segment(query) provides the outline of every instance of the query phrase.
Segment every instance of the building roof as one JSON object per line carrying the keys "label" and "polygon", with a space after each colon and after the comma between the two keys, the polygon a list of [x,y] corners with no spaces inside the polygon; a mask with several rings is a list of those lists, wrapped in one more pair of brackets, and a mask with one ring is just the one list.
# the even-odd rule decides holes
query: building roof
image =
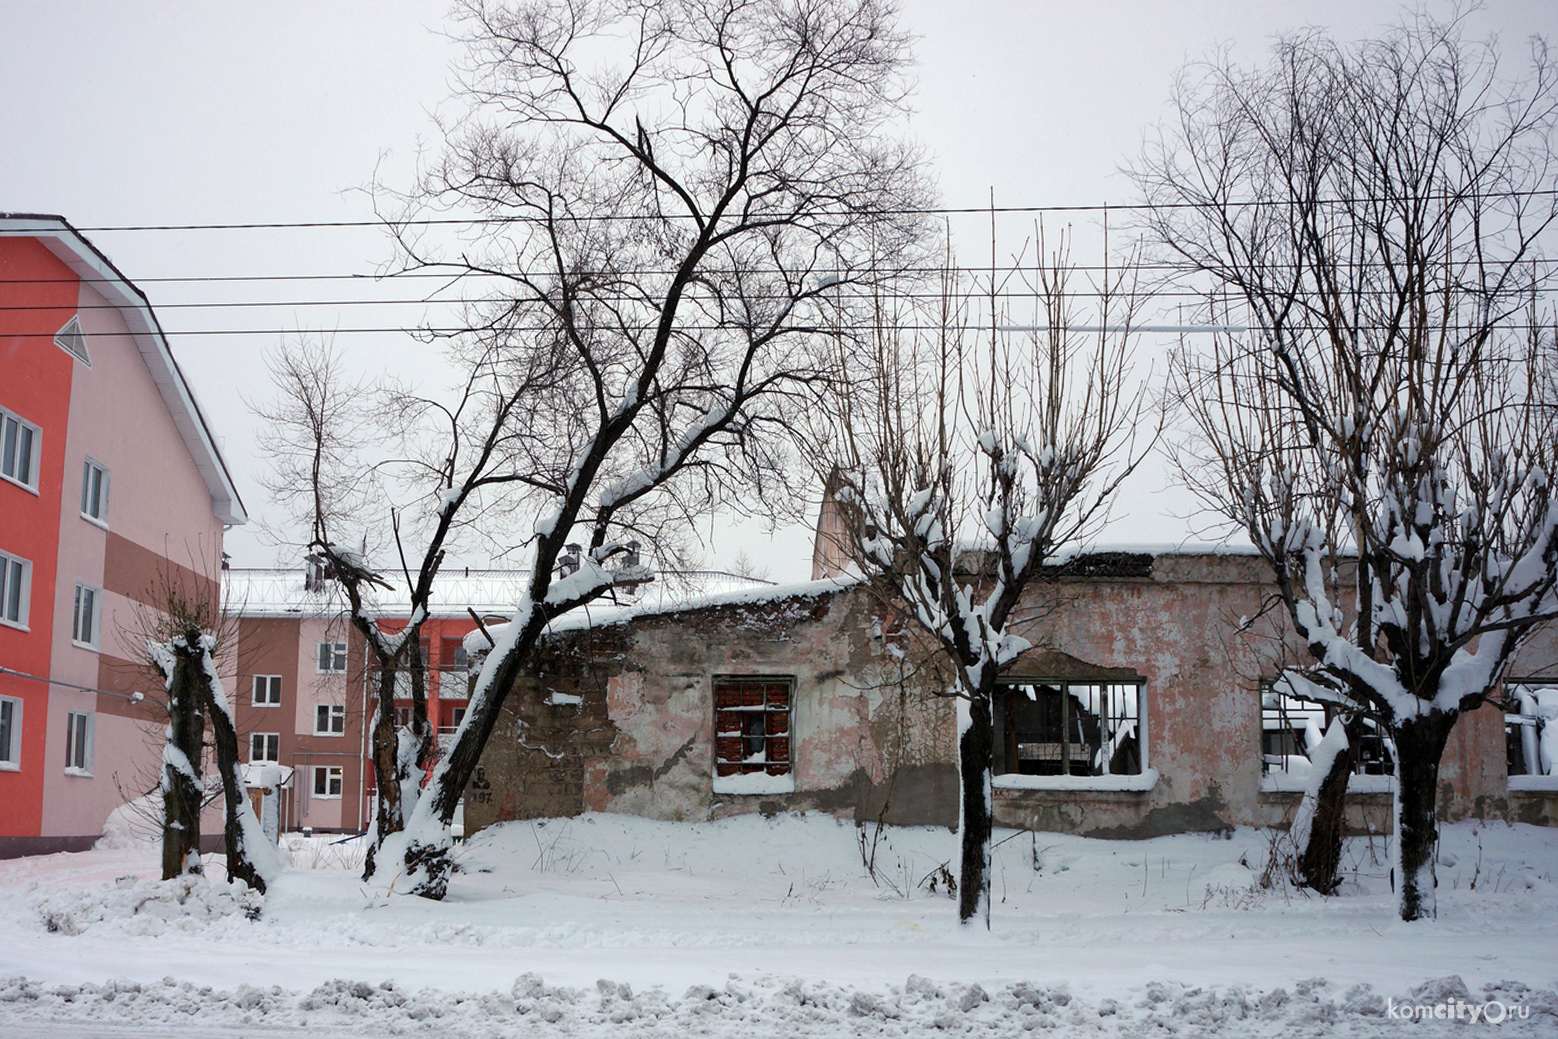
{"label": "building roof", "polygon": [[245,508],[206,420],[178,364],[146,296],[118,270],[110,260],[61,216],[46,214],[0,214],[0,237],[34,237],[112,305],[118,308],[213,500],[213,513],[227,525],[244,524],[247,519]]}
{"label": "building roof", "polygon": [[[245,617],[306,616],[330,616],[344,613],[345,605],[338,583],[329,579],[316,589],[309,588],[305,568],[237,568],[223,571],[224,603],[232,614]],[[526,569],[475,569],[450,567],[441,572],[435,582],[431,614],[435,617],[466,617],[468,608],[483,616],[509,616],[526,593],[530,574]],[[717,571],[667,571],[630,593],[621,590],[621,605],[649,609],[680,608],[702,596],[721,593],[733,594],[748,590],[755,594],[773,594],[771,583]],[[395,586],[392,590],[368,589],[375,598],[373,614],[384,619],[403,618],[409,614],[407,592],[392,574],[385,577]],[[608,605],[609,599],[595,609]]]}

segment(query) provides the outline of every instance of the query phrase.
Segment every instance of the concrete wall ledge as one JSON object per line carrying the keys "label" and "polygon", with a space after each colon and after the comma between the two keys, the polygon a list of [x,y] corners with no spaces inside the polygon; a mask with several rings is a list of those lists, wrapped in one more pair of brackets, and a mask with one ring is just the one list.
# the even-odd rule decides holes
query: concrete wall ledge
{"label": "concrete wall ledge", "polygon": [[1046,776],[1015,774],[993,775],[992,786],[994,790],[1093,793],[1148,793],[1157,785],[1159,774],[1156,769],[1146,769],[1140,774],[1126,775],[1084,776],[1062,775]]}

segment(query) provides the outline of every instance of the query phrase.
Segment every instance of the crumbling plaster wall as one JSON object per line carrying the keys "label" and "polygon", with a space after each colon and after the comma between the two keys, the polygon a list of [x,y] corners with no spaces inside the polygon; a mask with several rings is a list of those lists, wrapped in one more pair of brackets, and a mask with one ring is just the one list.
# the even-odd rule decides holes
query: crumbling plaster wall
{"label": "crumbling plaster wall", "polygon": [[[576,814],[581,811],[621,812],[668,820],[705,819],[757,811],[823,810],[843,814],[883,810],[890,822],[956,824],[956,771],[952,764],[953,717],[949,702],[899,682],[891,621],[869,591],[856,587],[753,603],[738,603],[636,618],[628,623],[560,633],[545,640],[531,675],[517,683],[467,796],[466,825],[470,832],[500,820]],[[735,674],[793,677],[792,762],[796,791],[781,795],[715,795],[710,788],[714,756],[713,680]]]}
{"label": "crumbling plaster wall", "polygon": [[[708,606],[550,636],[529,676],[516,685],[466,801],[468,831],[498,820],[608,811],[672,820],[705,819],[755,811],[821,810],[902,824],[957,825],[955,719],[934,654],[908,623],[861,585],[766,601]],[[1249,554],[1156,555],[1149,576],[1066,579],[1036,588],[1018,629],[1042,652],[1056,651],[1096,668],[1129,669],[1144,678],[1148,766],[1158,772],[1157,784],[1147,792],[996,790],[994,807],[998,824],[1125,838],[1240,826],[1286,826],[1299,796],[1260,791],[1260,679],[1275,674],[1280,648],[1280,613],[1241,633],[1242,621],[1259,616],[1270,587],[1264,563]],[[793,677],[792,750],[796,792],[783,795],[715,795],[712,791],[714,678],[731,674]],[[1507,791],[1501,718],[1492,707],[1461,720],[1446,753],[1441,801],[1442,814],[1556,822],[1551,796]],[[1390,795],[1367,794],[1350,797],[1349,822],[1359,832],[1388,827]]]}

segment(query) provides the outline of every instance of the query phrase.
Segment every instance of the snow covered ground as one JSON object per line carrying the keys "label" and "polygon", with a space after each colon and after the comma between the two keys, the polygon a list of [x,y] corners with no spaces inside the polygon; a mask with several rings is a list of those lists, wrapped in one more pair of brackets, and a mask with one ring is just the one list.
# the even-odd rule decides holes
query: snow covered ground
{"label": "snow covered ground", "polygon": [[[954,852],[954,836],[934,829],[887,830],[876,850],[877,882],[863,868],[857,828],[823,817],[746,817],[696,826],[599,815],[495,827],[463,845],[447,902],[368,892],[352,870],[355,846],[294,839],[293,864],[264,900],[221,883],[157,882],[157,849],[143,846],[0,862],[0,1036],[526,1036],[905,1036],[959,1034],[1358,1036],[1480,1034],[1558,1035],[1558,830],[1463,824],[1444,829],[1438,921],[1407,926],[1395,919],[1381,841],[1350,843],[1355,880],[1333,900],[1252,885],[1267,854],[1267,837],[1254,831],[1127,842],[999,831],[991,931],[958,928],[954,904],[928,881]],[[1401,1007],[1442,1007],[1462,1020],[1400,1021]]]}

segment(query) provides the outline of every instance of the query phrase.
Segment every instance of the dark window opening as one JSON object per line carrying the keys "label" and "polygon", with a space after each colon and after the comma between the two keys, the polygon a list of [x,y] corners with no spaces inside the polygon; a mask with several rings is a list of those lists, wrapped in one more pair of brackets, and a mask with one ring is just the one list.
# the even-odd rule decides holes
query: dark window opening
{"label": "dark window opening", "polygon": [[1135,775],[1143,772],[1140,723],[1141,686],[1133,683],[1010,682],[997,687],[994,704],[995,748],[994,772],[1000,774],[1094,776],[1102,775]]}

